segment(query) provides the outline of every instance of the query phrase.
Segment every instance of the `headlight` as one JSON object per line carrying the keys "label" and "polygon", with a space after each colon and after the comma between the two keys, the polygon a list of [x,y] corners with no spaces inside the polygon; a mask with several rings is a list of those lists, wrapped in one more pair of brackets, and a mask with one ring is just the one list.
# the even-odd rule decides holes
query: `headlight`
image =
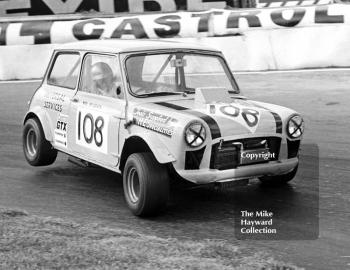
{"label": "headlight", "polygon": [[197,147],[203,144],[206,138],[206,132],[205,128],[201,123],[197,122],[194,122],[187,126],[187,127],[185,131],[185,140],[188,145],[192,147]]}
{"label": "headlight", "polygon": [[304,130],[304,122],[301,116],[297,115],[293,115],[289,120],[287,124],[287,133],[290,138],[295,139],[299,137],[303,134]]}

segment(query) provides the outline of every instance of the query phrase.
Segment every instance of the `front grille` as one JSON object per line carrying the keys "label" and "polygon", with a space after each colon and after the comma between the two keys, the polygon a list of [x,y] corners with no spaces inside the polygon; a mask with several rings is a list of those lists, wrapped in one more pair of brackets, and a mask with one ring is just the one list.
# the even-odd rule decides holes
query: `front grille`
{"label": "front grille", "polygon": [[222,143],[221,148],[219,143],[215,144],[212,146],[212,150],[210,162],[210,168],[213,169],[223,170],[235,168],[238,166],[239,162],[239,155],[240,151],[238,147],[229,142],[226,142]]}
{"label": "front grille", "polygon": [[251,138],[236,140],[229,141],[225,141],[221,143],[217,143],[212,146],[212,150],[210,162],[210,168],[213,169],[224,170],[237,168],[240,164],[240,155],[242,149],[249,150],[268,149],[270,153],[275,153],[274,158],[270,158],[268,161],[278,160],[281,142],[281,138],[277,137],[260,137],[256,138]]}

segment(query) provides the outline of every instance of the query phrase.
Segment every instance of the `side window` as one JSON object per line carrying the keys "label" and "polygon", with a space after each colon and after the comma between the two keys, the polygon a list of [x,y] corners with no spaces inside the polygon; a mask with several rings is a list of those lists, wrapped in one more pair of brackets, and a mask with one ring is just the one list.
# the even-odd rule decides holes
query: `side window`
{"label": "side window", "polygon": [[56,57],[52,68],[48,78],[48,84],[67,88],[71,89],[75,89],[77,83],[79,71],[80,63],[80,55],[72,53],[59,53]]}
{"label": "side window", "polygon": [[123,99],[121,76],[118,60],[116,56],[101,55],[93,54],[88,54],[84,59],[83,63],[83,67],[80,87],[80,91],[86,92],[94,94],[99,95],[116,98]]}

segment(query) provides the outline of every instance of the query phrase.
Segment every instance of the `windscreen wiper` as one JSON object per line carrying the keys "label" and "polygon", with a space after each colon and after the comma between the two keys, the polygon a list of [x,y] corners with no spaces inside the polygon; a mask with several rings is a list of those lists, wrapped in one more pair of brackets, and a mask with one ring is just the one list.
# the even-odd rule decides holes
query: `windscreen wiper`
{"label": "windscreen wiper", "polygon": [[195,89],[191,89],[190,91],[190,89],[186,89],[185,91],[184,89],[184,93],[189,94],[194,94],[195,93]]}
{"label": "windscreen wiper", "polygon": [[184,92],[169,92],[163,91],[165,92],[154,92],[142,94],[137,95],[137,97],[144,97],[159,96],[176,95],[183,95]]}
{"label": "windscreen wiper", "polygon": [[230,90],[229,89],[228,93],[233,94],[241,94],[239,92]]}

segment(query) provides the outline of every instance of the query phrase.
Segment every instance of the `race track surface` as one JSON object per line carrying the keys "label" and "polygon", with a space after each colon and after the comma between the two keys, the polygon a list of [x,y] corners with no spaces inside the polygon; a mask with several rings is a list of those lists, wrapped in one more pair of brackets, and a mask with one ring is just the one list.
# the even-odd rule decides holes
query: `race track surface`
{"label": "race track surface", "polygon": [[[350,215],[350,158],[350,121],[350,71],[325,70],[290,73],[273,73],[237,75],[237,80],[246,97],[290,107],[303,114],[307,127],[302,148],[300,169],[295,180],[288,187],[274,189],[262,187],[258,181],[254,181],[248,186],[230,190],[218,191],[208,188],[174,191],[168,210],[163,216],[150,219],[140,219],[131,215],[124,202],[121,178],[115,174],[99,168],[82,168],[67,162],[67,157],[61,154],[52,166],[39,168],[29,167],[24,158],[21,144],[22,120],[27,108],[27,102],[40,83],[34,82],[0,83],[0,205],[6,207],[17,207],[38,215],[68,218],[83,222],[96,222],[133,230],[157,236],[194,239],[223,239],[233,243],[252,247],[252,252],[260,251],[268,251],[278,259],[309,269],[350,269],[350,231],[349,227]],[[287,241],[239,240],[235,239],[234,226],[235,214],[239,209],[252,208],[257,204],[264,204],[278,214],[278,222],[290,230]],[[311,240],[315,235],[314,229],[318,226],[316,219],[319,212],[319,239]]]}

